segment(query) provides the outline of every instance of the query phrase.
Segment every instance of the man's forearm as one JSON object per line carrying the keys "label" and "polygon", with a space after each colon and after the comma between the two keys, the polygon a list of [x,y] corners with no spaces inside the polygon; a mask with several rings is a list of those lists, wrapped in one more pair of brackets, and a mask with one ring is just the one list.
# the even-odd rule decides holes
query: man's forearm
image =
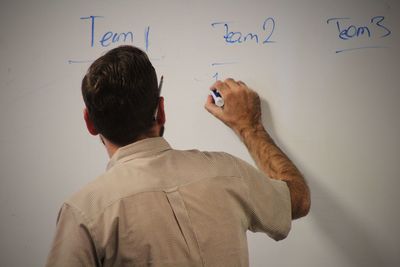
{"label": "man's forearm", "polygon": [[260,99],[257,93],[249,88],[242,82],[228,78],[224,82],[218,81],[210,88],[215,88],[224,96],[225,104],[223,108],[218,107],[215,105],[211,96],[208,97],[205,106],[207,110],[233,130],[241,139],[247,147],[251,155],[260,169],[268,176],[273,179],[281,180],[286,182],[290,190],[292,210],[292,218],[295,219],[305,216],[309,211],[310,205],[310,198],[309,189],[301,173],[285,154],[279,148],[274,142],[262,125],[261,114],[261,104]]}
{"label": "man's forearm", "polygon": [[291,161],[274,142],[270,136],[264,128],[262,124],[249,128],[244,128],[236,130],[237,133],[247,148],[250,154],[255,161],[258,167],[268,176],[273,179],[281,180],[286,182],[290,190],[292,210],[292,218],[295,219],[305,216],[309,212],[310,206],[310,198],[309,189],[302,175],[295,165]]}

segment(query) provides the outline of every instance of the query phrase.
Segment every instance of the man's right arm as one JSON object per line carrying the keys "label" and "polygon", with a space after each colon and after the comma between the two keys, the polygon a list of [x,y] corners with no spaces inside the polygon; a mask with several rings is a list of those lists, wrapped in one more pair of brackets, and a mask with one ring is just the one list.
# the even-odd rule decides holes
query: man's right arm
{"label": "man's right arm", "polygon": [[259,96],[242,82],[237,82],[232,79],[228,79],[223,82],[218,81],[211,87],[218,90],[224,99],[225,103],[223,108],[219,108],[214,104],[211,95],[207,100],[205,107],[208,111],[223,122],[229,127],[239,136],[260,169],[268,176],[273,179],[281,180],[286,182],[290,192],[292,211],[292,218],[295,219],[302,217],[308,214],[310,207],[310,194],[309,189],[302,175],[298,169],[278,146],[274,142],[262,124],[261,117],[261,109]]}

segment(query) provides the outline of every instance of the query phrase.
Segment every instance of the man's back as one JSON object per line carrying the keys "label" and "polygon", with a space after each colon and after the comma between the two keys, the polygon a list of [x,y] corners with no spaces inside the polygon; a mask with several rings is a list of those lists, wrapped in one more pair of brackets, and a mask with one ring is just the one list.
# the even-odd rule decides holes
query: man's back
{"label": "man's back", "polygon": [[110,161],[107,172],[88,185],[68,200],[64,205],[60,213],[56,238],[47,265],[56,266],[100,265],[105,266],[248,266],[248,256],[246,234],[247,230],[266,232],[270,236],[277,240],[284,238],[290,229],[291,217],[290,196],[286,183],[268,178],[252,167],[242,161],[224,153],[204,153],[197,151],[174,151],[163,138],[148,138],[119,149]]}

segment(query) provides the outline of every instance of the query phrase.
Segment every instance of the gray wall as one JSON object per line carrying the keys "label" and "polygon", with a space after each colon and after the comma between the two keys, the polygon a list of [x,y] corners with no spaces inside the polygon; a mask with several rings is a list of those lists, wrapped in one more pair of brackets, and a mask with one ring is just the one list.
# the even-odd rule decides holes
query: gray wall
{"label": "gray wall", "polygon": [[[0,257],[2,266],[43,266],[54,232],[57,213],[63,200],[104,171],[108,158],[99,140],[87,134],[82,118],[83,102],[80,95],[80,82],[91,61],[109,49],[125,42],[146,49],[159,75],[164,75],[164,94],[167,114],[166,137],[174,148],[226,151],[252,162],[247,152],[236,136],[221,123],[210,116],[203,107],[210,86],[217,76],[221,79],[232,77],[243,80],[262,96],[263,122],[280,145],[305,174],[312,191],[312,210],[308,217],[294,222],[290,236],[284,241],[274,242],[265,235],[249,233],[251,266],[323,266],[328,267],[365,266],[400,266],[399,210],[400,142],[400,88],[400,36],[400,6],[398,1],[327,1],[295,0],[287,1],[16,1],[1,2],[0,15],[0,199],[1,223]],[[107,31],[120,34],[118,43],[111,43]],[[94,18],[94,31],[92,35],[91,19],[81,19],[90,16],[103,16]]]}

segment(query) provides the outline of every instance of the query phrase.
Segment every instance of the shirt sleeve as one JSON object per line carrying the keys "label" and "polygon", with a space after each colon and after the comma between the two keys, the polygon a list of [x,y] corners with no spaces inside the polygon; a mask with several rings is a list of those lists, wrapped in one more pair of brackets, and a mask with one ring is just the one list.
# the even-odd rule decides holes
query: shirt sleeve
{"label": "shirt sleeve", "polygon": [[286,182],[269,178],[263,173],[249,164],[237,158],[237,164],[242,175],[247,191],[247,198],[249,210],[248,212],[249,230],[253,232],[263,232],[275,240],[280,240],[286,238],[291,228],[291,204],[290,193]]}
{"label": "shirt sleeve", "polygon": [[65,203],[60,210],[57,222],[56,232],[47,261],[46,266],[100,266],[97,256],[93,238],[91,234],[87,223],[85,222],[83,214],[77,209]]}

